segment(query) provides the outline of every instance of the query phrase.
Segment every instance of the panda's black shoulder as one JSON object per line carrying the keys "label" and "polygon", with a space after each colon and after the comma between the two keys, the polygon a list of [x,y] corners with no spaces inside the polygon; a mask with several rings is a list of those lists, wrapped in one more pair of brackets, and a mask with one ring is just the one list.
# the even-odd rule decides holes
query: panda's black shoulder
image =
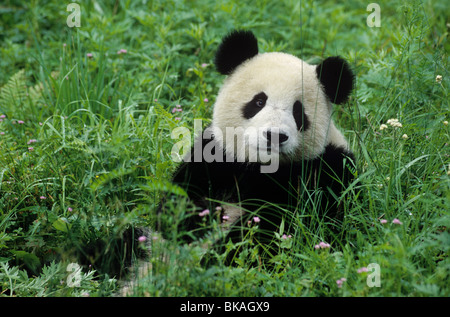
{"label": "panda's black shoulder", "polygon": [[328,144],[325,149],[324,153],[322,155],[315,159],[313,164],[315,168],[321,170],[321,177],[320,181],[323,185],[327,186],[327,182],[334,183],[338,179],[341,181],[337,182],[340,186],[344,186],[348,184],[353,177],[352,170],[356,169],[355,166],[355,158],[353,153],[349,150],[342,146],[332,144]]}
{"label": "panda's black shoulder", "polygon": [[352,159],[354,158],[354,157],[353,153],[342,146],[335,145],[330,143],[325,148],[325,150],[322,156],[326,161],[331,161],[329,162],[336,161],[341,161],[343,158],[348,157]]}

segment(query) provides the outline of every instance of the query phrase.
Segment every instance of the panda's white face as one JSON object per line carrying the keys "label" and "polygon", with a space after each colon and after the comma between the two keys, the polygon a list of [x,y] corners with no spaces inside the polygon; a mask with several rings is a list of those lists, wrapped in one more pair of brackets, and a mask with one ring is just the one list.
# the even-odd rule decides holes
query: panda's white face
{"label": "panda's white face", "polygon": [[270,149],[280,154],[280,160],[289,159],[312,159],[323,153],[327,143],[345,143],[344,139],[331,120],[331,104],[324,93],[321,84],[316,75],[316,66],[310,65],[296,57],[285,53],[272,52],[257,55],[241,64],[236,69],[225,81],[217,97],[213,112],[212,130],[219,144],[224,144],[227,153],[233,153],[238,161],[248,161],[252,151],[265,150]]}

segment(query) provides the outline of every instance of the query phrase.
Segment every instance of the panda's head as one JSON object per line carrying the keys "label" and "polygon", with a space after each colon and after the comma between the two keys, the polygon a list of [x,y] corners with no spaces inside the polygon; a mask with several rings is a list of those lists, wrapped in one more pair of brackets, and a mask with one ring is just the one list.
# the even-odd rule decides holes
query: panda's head
{"label": "panda's head", "polygon": [[250,31],[234,31],[224,38],[216,54],[215,65],[220,74],[228,75],[216,99],[211,127],[216,140],[224,145],[226,153],[232,153],[239,161],[248,161],[250,151],[264,148],[279,152],[280,159],[312,159],[323,153],[327,144],[334,143],[339,146],[346,145],[345,140],[331,121],[332,103],[341,104],[347,100],[353,88],[354,76],[347,63],[339,57],[329,57],[317,66],[310,65],[295,56],[284,53],[274,52],[258,54],[257,40]]}

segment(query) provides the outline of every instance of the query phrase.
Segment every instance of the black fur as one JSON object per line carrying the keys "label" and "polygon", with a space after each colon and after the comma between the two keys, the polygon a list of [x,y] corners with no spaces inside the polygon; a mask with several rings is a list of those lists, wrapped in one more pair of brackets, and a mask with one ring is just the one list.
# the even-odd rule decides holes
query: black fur
{"label": "black fur", "polygon": [[326,59],[316,67],[316,74],[323,86],[326,94],[332,103],[339,104],[345,103],[350,95],[354,85],[354,75],[346,61],[338,56],[330,57]]}
{"label": "black fur", "polygon": [[[326,216],[333,220],[338,220],[342,218],[338,203],[333,196],[338,197],[352,180],[353,154],[339,147],[328,145],[323,155],[313,160],[302,160],[280,165],[278,171],[268,174],[261,173],[259,163],[249,163],[225,162],[225,152],[222,162],[194,162],[194,150],[191,155],[191,162],[182,163],[174,175],[173,182],[185,190],[191,200],[199,209],[181,222],[178,229],[190,233],[180,239],[186,242],[190,242],[196,237],[203,236],[207,231],[201,224],[204,219],[198,215],[199,210],[210,209],[212,218],[216,206],[220,206],[214,200],[240,204],[243,208],[249,211],[230,231],[223,242],[227,243],[230,239],[235,243],[241,241],[247,227],[242,225],[254,216],[261,217],[257,239],[270,243],[273,239],[273,232],[277,232],[282,218],[287,216],[280,209],[285,208],[292,212],[300,212],[307,216],[312,211],[303,205],[313,194],[321,197],[318,209],[321,216]],[[215,139],[201,139],[202,149]],[[215,246],[220,252],[224,251],[222,242]],[[291,224],[288,218],[286,233]],[[157,228],[164,233],[164,227]],[[164,212],[164,205],[159,212]],[[270,204],[263,207],[266,202]]]}
{"label": "black fur", "polygon": [[253,117],[264,107],[268,97],[264,92],[261,92],[254,96],[252,100],[245,105],[243,109],[243,114],[244,118],[249,119]]}
{"label": "black fur", "polygon": [[297,127],[298,131],[306,131],[309,127],[309,122],[307,117],[304,111],[302,103],[300,101],[296,101],[293,106],[293,114]]}
{"label": "black fur", "polygon": [[249,31],[237,30],[224,37],[219,47],[215,57],[215,65],[218,72],[224,75],[230,75],[235,69],[238,66],[248,59],[253,57],[258,54],[258,46],[256,37]]}

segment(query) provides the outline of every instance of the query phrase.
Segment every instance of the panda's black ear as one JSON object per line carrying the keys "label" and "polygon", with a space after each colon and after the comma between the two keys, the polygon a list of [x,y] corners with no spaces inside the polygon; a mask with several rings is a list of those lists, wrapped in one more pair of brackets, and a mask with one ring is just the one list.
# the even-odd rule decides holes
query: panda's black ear
{"label": "panda's black ear", "polygon": [[317,65],[316,72],[317,76],[324,88],[326,95],[328,96],[332,103],[339,104],[345,103],[353,90],[354,84],[354,75],[349,65],[345,60],[338,56],[326,58],[321,64]]}
{"label": "panda's black ear", "polygon": [[235,69],[238,66],[242,63],[258,54],[258,47],[257,40],[253,33],[249,31],[235,30],[223,38],[215,57],[215,62],[216,68],[222,75],[230,75]]}

